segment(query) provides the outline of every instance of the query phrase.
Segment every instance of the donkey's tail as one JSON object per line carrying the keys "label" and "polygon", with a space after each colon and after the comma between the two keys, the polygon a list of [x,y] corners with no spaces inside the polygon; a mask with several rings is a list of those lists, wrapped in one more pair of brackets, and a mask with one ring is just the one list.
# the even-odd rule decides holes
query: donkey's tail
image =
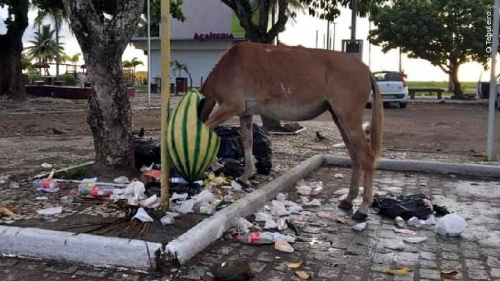
{"label": "donkey's tail", "polygon": [[382,131],[384,115],[383,108],[383,103],[379,88],[375,79],[371,74],[370,79],[373,92],[372,111],[371,123],[370,136],[370,143],[372,152],[374,156],[374,160],[373,165],[374,169],[378,164],[379,160],[382,150],[382,143],[383,135]]}

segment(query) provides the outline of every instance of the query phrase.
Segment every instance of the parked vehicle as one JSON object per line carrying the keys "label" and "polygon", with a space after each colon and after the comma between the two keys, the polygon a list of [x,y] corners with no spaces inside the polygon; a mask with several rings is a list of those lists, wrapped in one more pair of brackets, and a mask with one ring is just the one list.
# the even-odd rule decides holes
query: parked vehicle
{"label": "parked vehicle", "polygon": [[[477,99],[489,99],[490,82],[481,82],[479,81],[477,85],[476,91],[476,95]],[[500,110],[500,80],[499,82],[500,74],[497,78],[496,90],[495,107],[496,109]]]}
{"label": "parked vehicle", "polygon": [[[408,102],[409,96],[408,86],[404,76],[402,73],[395,71],[379,71],[373,73],[379,87],[384,104],[393,103],[398,103],[401,108],[406,108]],[[372,99],[371,96],[368,102],[368,106],[371,106]]]}

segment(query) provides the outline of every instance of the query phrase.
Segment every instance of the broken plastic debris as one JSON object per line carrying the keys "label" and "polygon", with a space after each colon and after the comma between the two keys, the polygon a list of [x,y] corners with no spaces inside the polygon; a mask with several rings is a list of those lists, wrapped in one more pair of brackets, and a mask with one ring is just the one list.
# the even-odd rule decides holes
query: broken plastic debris
{"label": "broken plastic debris", "polygon": [[413,218],[410,218],[407,222],[409,226],[413,226],[417,228],[421,228],[424,224],[423,222],[416,217],[411,217]]}
{"label": "broken plastic debris", "polygon": [[154,165],[154,163],[150,163],[152,164],[148,167],[144,165],[144,166],[140,168],[140,171],[143,173],[152,169]]}
{"label": "broken plastic debris", "polygon": [[435,228],[435,231],[441,235],[446,236],[446,235],[451,236],[460,236],[462,232],[466,230],[467,226],[467,223],[465,219],[460,216],[456,214],[447,214],[439,220]]}
{"label": "broken plastic debris", "polygon": [[133,181],[129,184],[127,186],[124,191],[125,194],[132,194],[135,198],[140,199],[146,198],[145,197],[145,187],[143,183],[141,181],[137,180],[131,180]]}
{"label": "broken plastic debris", "polygon": [[167,213],[164,217],[163,216],[160,220],[160,221],[162,224],[163,225],[173,224],[175,221],[174,215],[172,213],[168,212]]}
{"label": "broken plastic debris", "polygon": [[304,271],[295,271],[295,274],[300,278],[305,280],[310,278],[310,276]]}
{"label": "broken plastic debris", "polygon": [[193,199],[189,199],[191,200],[186,200],[181,203],[183,204],[174,207],[174,210],[182,214],[184,214],[193,213],[194,201]]}
{"label": "broken plastic debris", "polygon": [[352,229],[356,231],[362,231],[366,228],[367,224],[366,222],[361,222],[363,223],[359,223],[353,226]]}
{"label": "broken plastic debris", "polygon": [[119,177],[114,179],[113,182],[121,184],[128,184],[130,183],[128,178],[125,176],[121,176]]}
{"label": "broken plastic debris", "polygon": [[43,163],[42,162],[41,167],[46,169],[50,169],[54,166],[51,164],[47,163]]}
{"label": "broken plastic debris", "polygon": [[47,208],[39,210],[37,210],[37,214],[42,215],[50,215],[61,214],[62,212],[62,207],[50,207],[52,208]]}
{"label": "broken plastic debris", "polygon": [[171,197],[171,199],[172,201],[177,199],[186,200],[188,196],[188,193],[184,193],[180,194],[176,193],[173,193]]}
{"label": "broken plastic debris", "polygon": [[73,196],[71,195],[67,195],[60,198],[60,203],[63,205],[71,205],[73,202]]}
{"label": "broken plastic debris", "polygon": [[265,222],[268,218],[272,219],[272,216],[270,214],[263,212],[258,212],[254,214],[255,216],[255,221],[260,222]]}
{"label": "broken plastic debris", "polygon": [[4,184],[8,181],[9,177],[10,176],[2,176],[4,175],[0,176],[0,184]]}
{"label": "broken plastic debris", "polygon": [[272,215],[279,216],[289,215],[290,213],[291,212],[287,211],[283,203],[283,202],[278,201],[276,200],[272,200],[272,206],[271,211],[270,211]]}
{"label": "broken plastic debris", "polygon": [[299,214],[303,211],[303,207],[300,205],[293,205],[291,206],[287,208],[289,209],[287,209],[290,214]]}
{"label": "broken plastic debris", "polygon": [[284,203],[286,207],[286,205],[285,202],[287,197],[284,193],[280,193],[276,196],[276,200]]}
{"label": "broken plastic debris", "polygon": [[310,195],[312,191],[312,188],[309,186],[304,185],[302,186],[298,186],[297,189],[297,193],[301,195]]}
{"label": "broken plastic debris", "polygon": [[265,222],[265,224],[263,228],[266,229],[273,229],[278,227],[277,223],[271,218],[267,218]]}
{"label": "broken plastic debris", "polygon": [[401,228],[405,227],[405,222],[403,218],[399,216],[398,215],[395,219],[396,223],[397,226]]}
{"label": "broken plastic debris", "polygon": [[275,242],[274,247],[277,250],[282,252],[286,252],[290,253],[294,252],[294,248],[287,242],[285,241],[281,241],[279,240]]}
{"label": "broken plastic debris", "polygon": [[302,198],[302,204],[306,206],[320,206],[322,205],[320,201],[318,199],[314,199],[310,201],[309,202],[307,198]]}
{"label": "broken plastic debris", "polygon": [[240,184],[235,181],[231,181],[231,187],[236,191],[241,191],[242,189],[242,188],[241,184]]}
{"label": "broken plastic debris", "polygon": [[49,198],[45,196],[37,196],[39,197],[35,197],[35,200],[41,201],[44,200],[48,200]]}
{"label": "broken plastic debris", "polygon": [[137,219],[143,222],[152,222],[154,221],[145,210],[145,209],[141,207],[141,208],[138,209],[136,214],[135,214],[133,218]]}
{"label": "broken plastic debris", "polygon": [[402,229],[394,228],[393,231],[397,233],[412,235],[415,235],[416,233],[415,231],[407,229]]}
{"label": "broken plastic debris", "polygon": [[198,194],[192,197],[193,200],[197,203],[206,202],[210,202],[217,198],[215,196],[215,195],[207,189],[205,189]]}
{"label": "broken plastic debris", "polygon": [[342,174],[336,174],[335,173],[334,178],[339,179],[343,179],[344,177],[344,175]]}
{"label": "broken plastic debris", "polygon": [[150,208],[158,202],[158,198],[156,194],[155,194],[150,197],[144,200],[140,201],[140,205],[143,207]]}
{"label": "broken plastic debris", "polygon": [[278,230],[282,231],[283,230],[287,229],[288,227],[287,223],[287,219],[285,218],[279,218],[277,221],[277,226]]}
{"label": "broken plastic debris", "polygon": [[345,148],[346,147],[345,143],[341,142],[343,143],[338,143],[333,145],[334,148]]}

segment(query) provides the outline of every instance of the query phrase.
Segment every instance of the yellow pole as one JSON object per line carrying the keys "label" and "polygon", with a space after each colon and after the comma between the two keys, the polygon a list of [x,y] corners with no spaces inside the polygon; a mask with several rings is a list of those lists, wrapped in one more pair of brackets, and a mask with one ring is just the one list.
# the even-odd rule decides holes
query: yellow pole
{"label": "yellow pole", "polygon": [[161,0],[161,21],[160,28],[161,50],[160,48],[161,56],[161,175],[162,173],[161,182],[161,206],[163,210],[167,210],[169,206],[169,193],[170,163],[167,151],[167,128],[170,108],[169,104],[170,100],[170,81],[169,77],[170,67],[170,0]]}

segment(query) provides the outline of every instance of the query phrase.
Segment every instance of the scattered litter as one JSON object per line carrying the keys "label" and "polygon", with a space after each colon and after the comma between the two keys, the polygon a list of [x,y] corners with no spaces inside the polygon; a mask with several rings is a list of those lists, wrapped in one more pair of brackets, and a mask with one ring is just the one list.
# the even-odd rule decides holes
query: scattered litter
{"label": "scattered litter", "polygon": [[303,262],[302,261],[300,262],[292,263],[288,263],[286,264],[288,268],[293,269],[301,268],[299,267],[301,266]]}
{"label": "scattered litter", "polygon": [[204,278],[201,280],[218,280],[222,281],[241,280],[241,281],[246,280],[254,280],[255,274],[250,265],[249,262],[231,262],[225,263],[224,261],[219,268],[215,268],[212,272],[213,277],[211,276],[208,278]]}
{"label": "scattered litter", "polygon": [[197,203],[206,202],[210,202],[216,199],[216,197],[213,193],[206,189],[203,190],[203,191],[196,195],[191,198]]}
{"label": "scattered litter", "polygon": [[295,242],[295,237],[292,236],[279,233],[267,232],[250,232],[242,235],[237,235],[236,234],[235,239],[237,242],[241,242],[247,244],[271,244],[275,242],[276,241],[284,241],[292,243]]}
{"label": "scattered litter", "polygon": [[299,236],[301,233],[301,232],[295,224],[289,220],[286,220],[287,225],[295,234],[295,235]]}
{"label": "scattered litter", "polygon": [[6,216],[13,218],[17,216],[16,214],[6,207],[1,205],[0,206],[0,214]]}
{"label": "scattered litter", "polygon": [[141,167],[140,170],[142,173],[146,172],[152,169],[154,165],[154,163],[151,163],[151,165],[149,167],[144,165],[144,166]]}
{"label": "scattered litter", "polygon": [[60,203],[63,205],[71,205],[73,202],[73,196],[71,195],[67,195],[60,198]]}
{"label": "scattered litter", "polygon": [[320,206],[322,205],[320,201],[318,199],[314,199],[310,201],[306,198],[304,197],[300,198],[302,199],[302,204],[306,206]]}
{"label": "scattered litter", "polygon": [[397,226],[401,228],[405,227],[405,222],[403,218],[399,216],[398,215],[395,219],[396,223]]}
{"label": "scattered litter", "polygon": [[166,215],[161,218],[160,221],[162,224],[163,225],[167,225],[172,224],[176,221],[175,220],[173,213],[167,212]]}
{"label": "scattered litter", "polygon": [[13,181],[9,183],[9,188],[12,189],[18,189],[20,187],[19,183]]}
{"label": "scattered litter", "polygon": [[405,245],[403,241],[391,240],[389,241],[385,241],[384,243],[384,247],[389,249],[396,250],[400,251],[405,249]]}
{"label": "scattered litter", "polygon": [[62,212],[62,207],[50,207],[52,208],[48,208],[42,209],[37,211],[37,214],[42,215],[52,215],[61,214]]}
{"label": "scattered litter", "polygon": [[285,200],[286,202],[287,195],[283,193],[279,193],[276,197],[276,200],[280,202],[281,202],[286,205]]}
{"label": "scattered litter", "polygon": [[403,238],[403,241],[409,243],[419,243],[423,242],[427,240],[427,237],[407,237]]}
{"label": "scattered litter", "polygon": [[205,202],[204,202],[200,204],[195,204],[193,207],[193,212],[198,214],[211,215],[215,213],[217,208]]}
{"label": "scattered litter", "polygon": [[141,199],[145,198],[145,188],[144,184],[140,181],[136,179],[133,179],[131,183],[127,185],[127,187],[122,191],[126,194],[129,194],[134,196],[137,199]]}
{"label": "scattered litter", "polygon": [[310,278],[310,274],[309,276],[306,272],[302,271],[295,271],[295,274],[300,278],[305,280]]}
{"label": "scattered litter", "polygon": [[0,176],[0,184],[4,184],[8,181],[9,177],[10,176]]}
{"label": "scattered litter", "polygon": [[113,182],[120,184],[128,184],[130,183],[128,178],[125,176],[121,176],[119,177],[114,179]]}
{"label": "scattered litter", "polygon": [[303,185],[305,186],[298,186],[297,189],[297,193],[301,195],[310,195],[312,191],[312,188],[309,186],[307,186]]}
{"label": "scattered litter", "polygon": [[159,205],[158,198],[156,194],[155,194],[150,197],[144,200],[140,201],[140,206],[147,208],[153,208],[156,206],[154,205]]}
{"label": "scattered litter", "polygon": [[191,200],[186,200],[181,203],[181,205],[177,205],[172,208],[173,210],[183,214],[193,213],[194,201],[193,199],[189,199]]}
{"label": "scattered litter", "polygon": [[339,179],[343,179],[344,177],[344,175],[342,174],[336,174],[335,173],[334,178]]}
{"label": "scattered litter", "polygon": [[337,223],[345,224],[348,222],[344,219],[342,218],[338,218],[335,220]]}
{"label": "scattered litter", "polygon": [[318,212],[317,215],[321,218],[330,220],[334,221],[338,219],[338,216],[336,214],[329,212]]}
{"label": "scattered litter", "polygon": [[35,197],[35,200],[41,201],[46,200],[50,199],[49,198],[45,196],[37,196],[39,197]]}
{"label": "scattered litter", "polygon": [[186,200],[188,196],[188,193],[184,193],[180,194],[176,193],[173,193],[171,197],[171,199],[172,201],[177,200]]}
{"label": "scattered litter", "polygon": [[278,224],[271,218],[267,218],[267,221],[266,219],[265,224],[263,228],[266,229],[274,229],[278,227]]}
{"label": "scattered litter", "polygon": [[393,231],[397,233],[405,234],[410,235],[415,235],[416,233],[415,231],[407,229],[402,229],[394,228]]}
{"label": "scattered litter", "polygon": [[249,232],[249,228],[253,226],[253,224],[244,218],[237,218],[239,219],[235,222],[234,226],[240,234],[241,233],[247,233]]}
{"label": "scattered litter", "polygon": [[417,217],[419,219],[427,219],[429,215],[433,214],[433,208],[432,203],[428,197],[422,194],[414,195],[402,195],[395,197],[389,195],[381,196],[377,194],[374,197],[374,199],[372,207],[378,210],[378,213],[389,217],[393,219],[398,216],[402,217],[403,219],[407,220],[413,217]]}
{"label": "scattered litter", "polygon": [[341,142],[343,143],[338,143],[333,145],[334,148],[345,148],[346,147],[345,143]]}
{"label": "scattered litter", "polygon": [[417,217],[414,217],[410,218],[407,222],[407,223],[409,226],[413,226],[417,228],[422,228],[425,224],[421,219],[420,221]]}
{"label": "scattered litter", "polygon": [[394,275],[406,275],[413,271],[411,269],[407,267],[403,267],[403,268],[391,270],[388,270],[387,273]]}
{"label": "scattered litter", "polygon": [[302,206],[297,204],[298,205],[294,205],[287,208],[289,209],[287,209],[290,214],[299,214],[303,211],[303,207]]}
{"label": "scattered litter", "polygon": [[278,230],[282,231],[283,230],[287,229],[288,227],[287,223],[287,219],[285,218],[279,218],[277,221],[277,226]]}
{"label": "scattered litter", "polygon": [[448,214],[439,220],[435,228],[435,231],[441,235],[446,236],[446,235],[451,236],[460,236],[463,231],[467,228],[467,223],[465,219],[460,216],[456,214]]}
{"label": "scattered litter", "polygon": [[294,252],[294,249],[288,242],[284,241],[276,241],[274,245],[274,248],[279,251],[283,252],[287,252],[290,253]]}
{"label": "scattered litter", "polygon": [[260,222],[264,222],[269,219],[272,219],[272,216],[268,213],[262,212],[258,212],[254,214],[255,216],[255,221]]}
{"label": "scattered litter", "polygon": [[272,200],[272,205],[270,213],[275,216],[281,217],[279,216],[285,216],[290,214],[290,212],[286,210],[284,203],[276,200]]}
{"label": "scattered litter", "polygon": [[455,270],[442,270],[441,272],[441,276],[445,279],[453,279],[456,275],[460,273],[459,271]]}
{"label": "scattered litter", "polygon": [[242,185],[238,183],[235,181],[231,181],[231,186],[233,189],[233,190],[237,191],[241,191],[242,189]]}
{"label": "scattered litter", "polygon": [[133,216],[133,220],[134,218],[140,220],[142,222],[152,222],[154,221],[145,210],[145,209],[141,207],[141,208],[138,209],[136,214]]}
{"label": "scattered litter", "polygon": [[353,230],[361,232],[362,231],[366,228],[367,224],[366,222],[361,222],[363,223],[359,223],[353,226],[352,228]]}
{"label": "scattered litter", "polygon": [[41,166],[42,168],[49,169],[53,168],[53,165],[48,163],[42,163]]}

